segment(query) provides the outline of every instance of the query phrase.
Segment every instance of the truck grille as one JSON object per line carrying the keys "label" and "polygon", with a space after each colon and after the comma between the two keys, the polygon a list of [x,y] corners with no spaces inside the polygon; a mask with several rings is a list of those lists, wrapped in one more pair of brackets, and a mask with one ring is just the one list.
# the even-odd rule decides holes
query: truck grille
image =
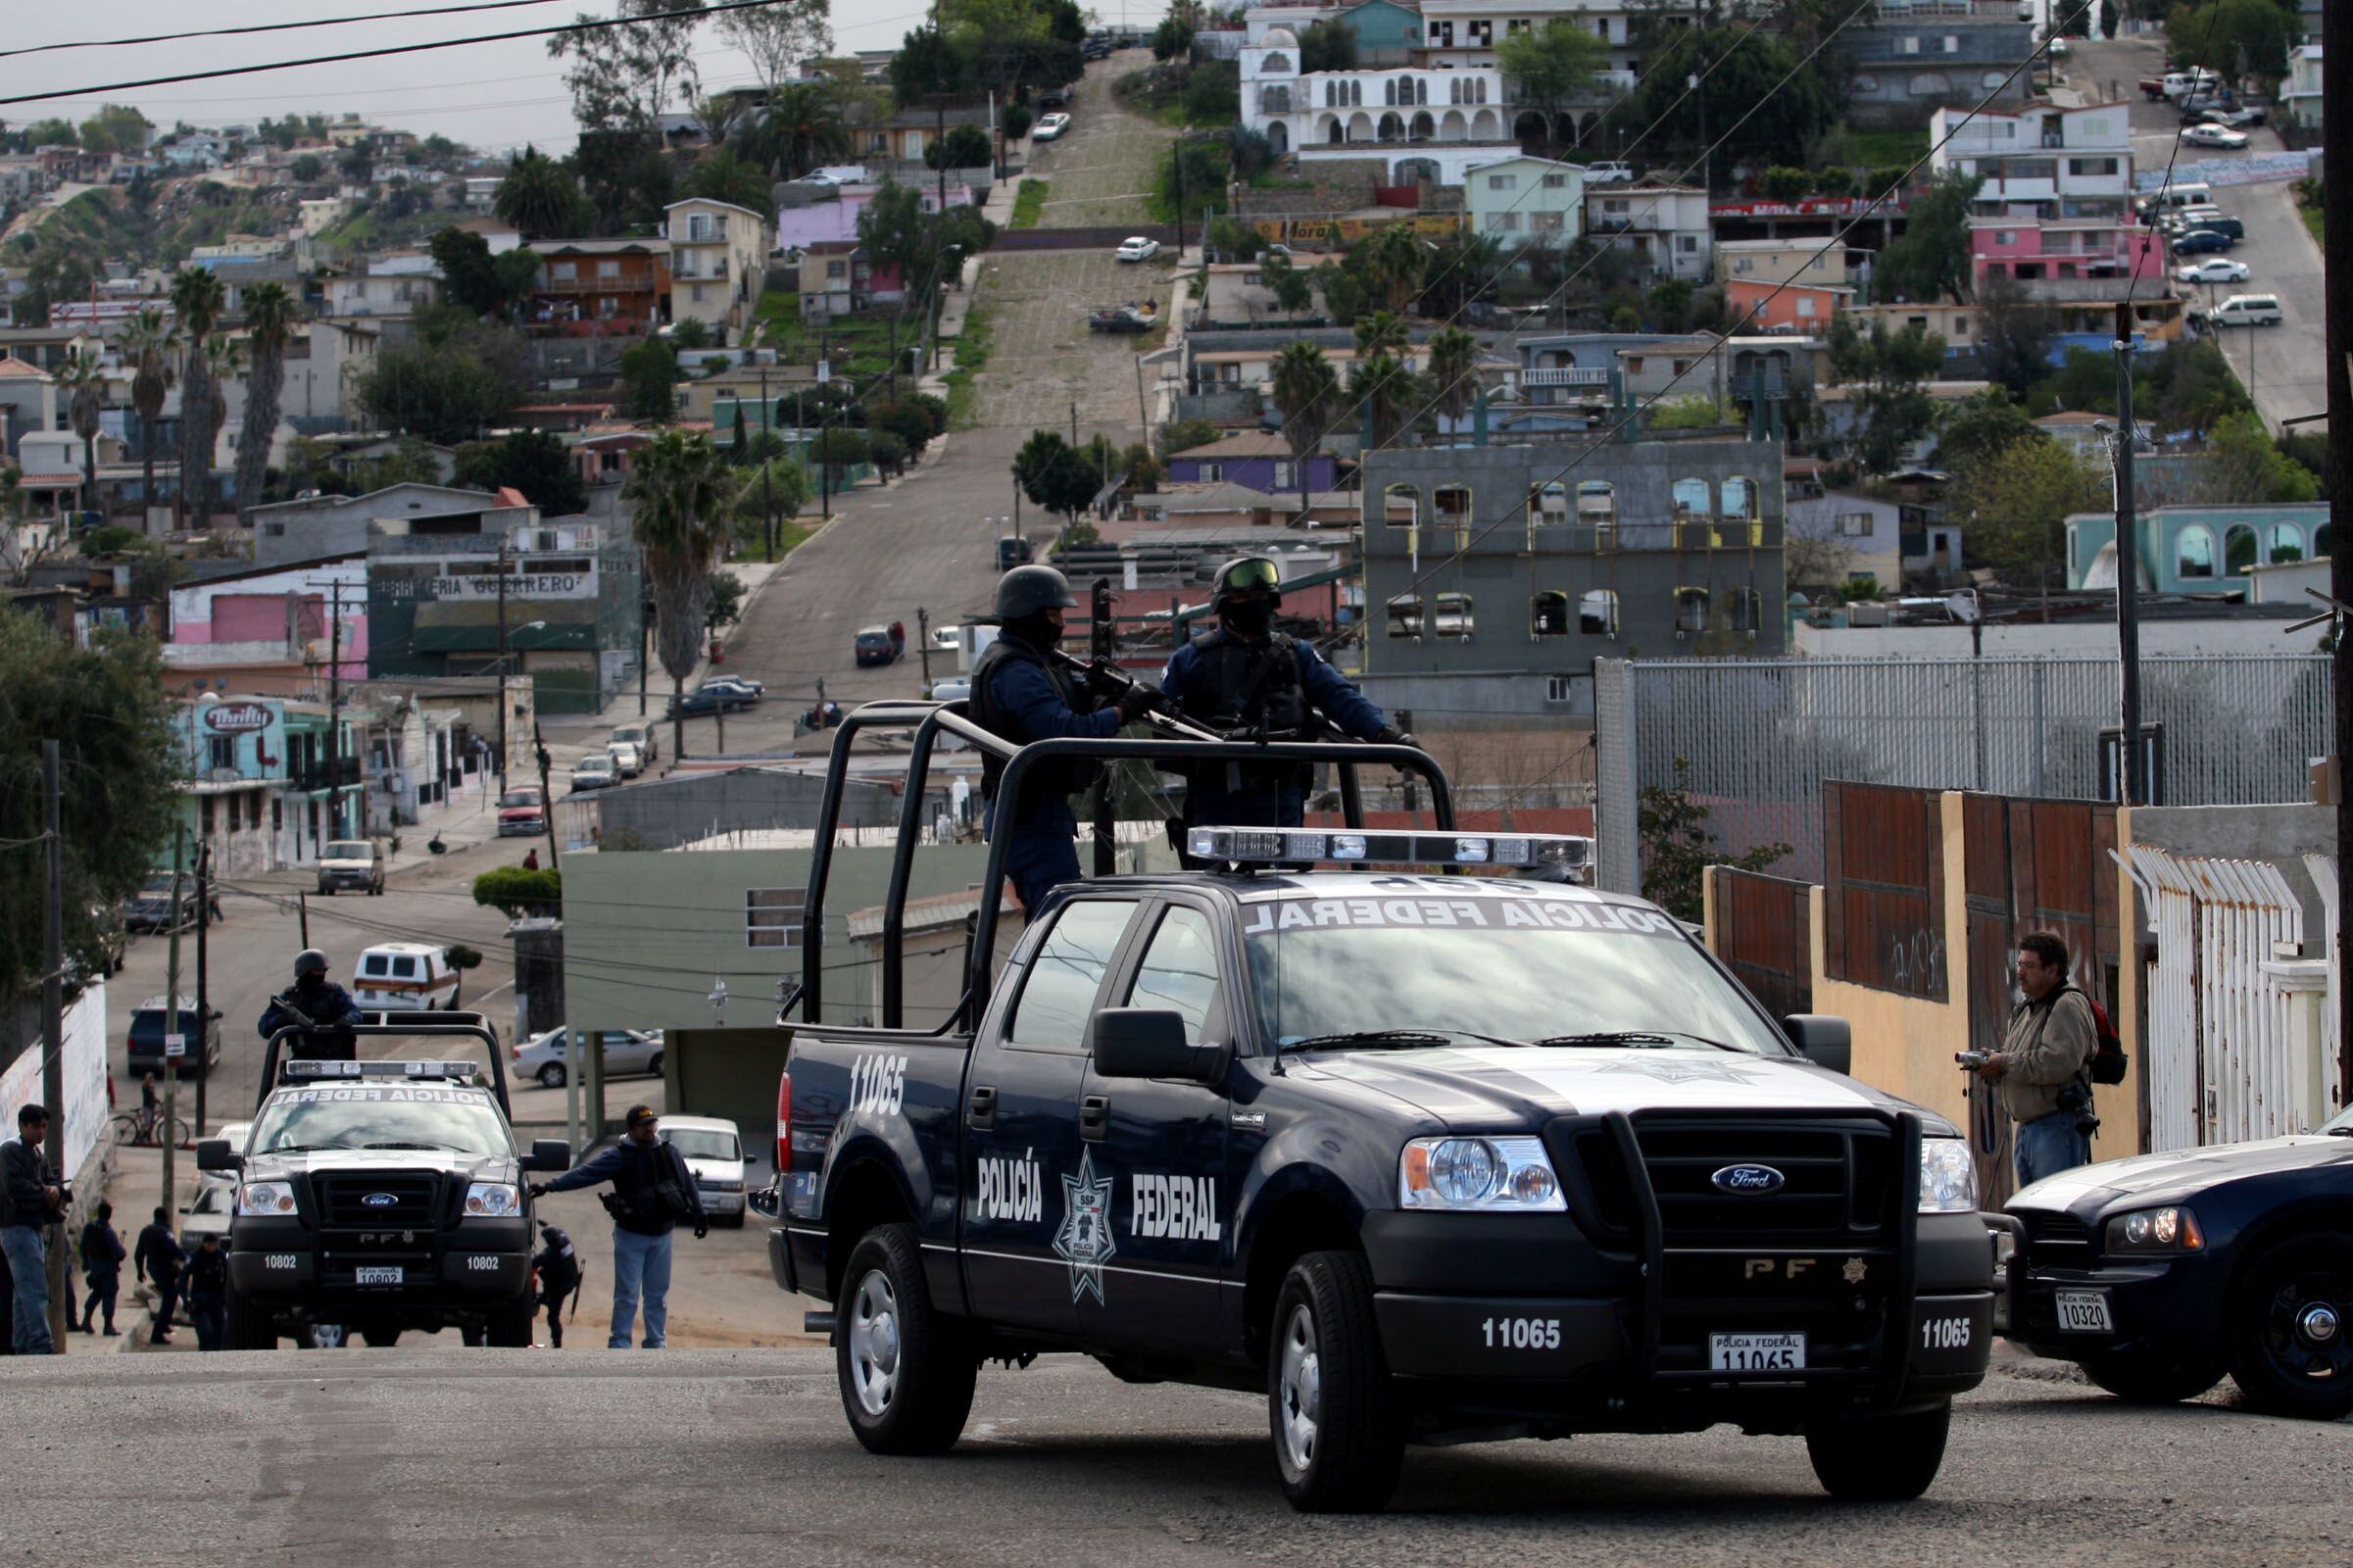
{"label": "truck grille", "polygon": [[[1724,1119],[1636,1118],[1634,1128],[1643,1169],[1657,1201],[1665,1249],[1869,1245],[1888,1238],[1897,1189],[1894,1130],[1878,1121],[1810,1118],[1769,1123]],[[1631,1239],[1635,1231],[1636,1202],[1624,1160],[1605,1129],[1586,1128],[1575,1137],[1576,1163],[1592,1192],[1599,1219],[1612,1239]],[[1785,1184],[1771,1193],[1722,1191],[1713,1184],[1714,1173],[1734,1165],[1763,1165],[1781,1173]]]}
{"label": "truck grille", "polygon": [[[430,1229],[438,1226],[439,1177],[428,1173],[384,1173],[368,1175],[350,1174],[319,1176],[314,1179],[322,1225],[338,1227],[356,1227],[369,1230],[398,1229]],[[368,1200],[389,1197],[390,1203]]]}

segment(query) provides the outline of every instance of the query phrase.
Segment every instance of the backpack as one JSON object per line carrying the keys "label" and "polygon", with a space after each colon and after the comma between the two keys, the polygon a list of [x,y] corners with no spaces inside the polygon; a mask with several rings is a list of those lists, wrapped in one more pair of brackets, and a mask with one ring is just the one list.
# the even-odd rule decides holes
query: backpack
{"label": "backpack", "polygon": [[2085,1073],[2094,1085],[2111,1086],[2122,1084],[2127,1077],[2129,1056],[2105,1008],[2088,993],[2071,986],[2084,1000],[2095,1025],[2095,1049],[2086,1065]]}

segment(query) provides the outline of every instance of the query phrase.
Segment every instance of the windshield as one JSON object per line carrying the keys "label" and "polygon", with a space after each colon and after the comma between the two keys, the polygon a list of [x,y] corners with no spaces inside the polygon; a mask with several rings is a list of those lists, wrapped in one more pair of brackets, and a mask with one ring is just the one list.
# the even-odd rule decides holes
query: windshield
{"label": "windshield", "polygon": [[142,893],[149,896],[169,896],[172,892],[174,878],[171,875],[158,873],[150,876],[141,889]]}
{"label": "windshield", "polygon": [[2324,1133],[2353,1135],[2353,1105],[2349,1105],[2335,1116],[2322,1126],[2319,1130]]}
{"label": "windshield", "polygon": [[[1632,1032],[1708,1041],[1749,1054],[1786,1056],[1789,1050],[1764,1017],[1666,917],[1646,910],[1565,901],[1483,896],[1473,898],[1300,899],[1261,905],[1245,911],[1246,945],[1259,1020],[1268,1038],[1279,1044],[1354,1032],[1447,1031],[1525,1041]],[[1613,921],[1624,929],[1558,929],[1543,922]]]}
{"label": "windshield", "polygon": [[364,859],[370,858],[372,848],[370,843],[358,841],[338,841],[327,844],[322,853],[324,858],[353,858]]}
{"label": "windshield", "polygon": [[272,1098],[256,1121],[248,1152],[262,1153],[299,1150],[408,1149],[441,1151],[470,1154],[513,1154],[515,1146],[494,1103],[478,1091],[427,1085],[360,1085],[284,1090]]}
{"label": "windshield", "polygon": [[698,1129],[673,1129],[660,1128],[660,1137],[677,1148],[680,1153],[686,1157],[719,1160],[735,1160],[741,1158],[740,1148],[736,1136],[730,1133]]}
{"label": "windshield", "polygon": [[508,791],[501,797],[500,804],[501,808],[535,807],[541,804],[540,792],[536,789],[516,789]]}

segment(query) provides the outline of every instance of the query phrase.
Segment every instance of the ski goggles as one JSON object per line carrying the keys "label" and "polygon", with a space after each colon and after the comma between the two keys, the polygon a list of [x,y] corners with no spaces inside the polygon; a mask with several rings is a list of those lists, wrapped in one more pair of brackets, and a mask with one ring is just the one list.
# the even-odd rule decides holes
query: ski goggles
{"label": "ski goggles", "polygon": [[1276,564],[1268,560],[1250,560],[1238,563],[1225,571],[1219,590],[1227,595],[1258,592],[1278,592],[1280,587],[1280,572]]}

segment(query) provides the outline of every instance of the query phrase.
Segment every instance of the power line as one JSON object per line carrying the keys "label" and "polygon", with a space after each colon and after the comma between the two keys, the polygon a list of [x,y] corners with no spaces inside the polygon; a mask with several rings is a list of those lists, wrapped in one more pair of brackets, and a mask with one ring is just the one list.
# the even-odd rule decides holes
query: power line
{"label": "power line", "polygon": [[284,31],[389,20],[504,10],[554,3],[558,0],[474,0],[470,3],[409,11],[384,12],[303,21],[252,24],[153,35],[40,44],[0,51],[0,58],[80,49],[137,46],[203,38]]}

